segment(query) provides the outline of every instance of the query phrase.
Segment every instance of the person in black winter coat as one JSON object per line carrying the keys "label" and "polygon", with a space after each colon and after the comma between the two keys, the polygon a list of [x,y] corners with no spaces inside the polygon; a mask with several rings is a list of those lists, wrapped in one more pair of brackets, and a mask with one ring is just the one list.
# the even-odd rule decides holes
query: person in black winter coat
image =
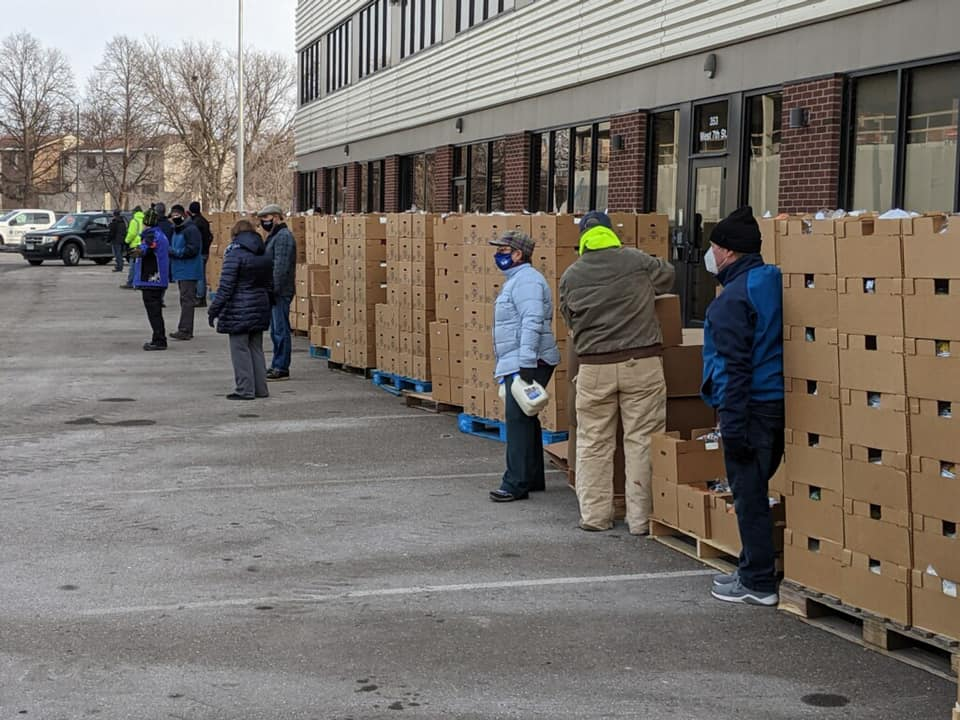
{"label": "person in black winter coat", "polygon": [[208,311],[209,322],[212,328],[216,322],[217,332],[230,335],[230,351],[235,377],[235,391],[225,397],[234,400],[250,400],[268,397],[267,375],[263,347],[263,334],[270,326],[272,305],[273,265],[262,240],[248,221],[240,220],[231,230],[232,241],[226,250],[218,289]]}
{"label": "person in black winter coat", "polygon": [[127,229],[127,225],[119,210],[115,210],[109,226],[109,235],[114,256],[115,264],[114,272],[122,272],[124,264],[124,253],[127,248],[125,240]]}

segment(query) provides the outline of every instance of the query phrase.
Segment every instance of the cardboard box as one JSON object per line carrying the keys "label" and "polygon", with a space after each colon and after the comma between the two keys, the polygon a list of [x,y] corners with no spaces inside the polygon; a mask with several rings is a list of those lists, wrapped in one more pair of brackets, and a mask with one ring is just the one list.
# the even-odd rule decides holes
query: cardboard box
{"label": "cardboard box", "polygon": [[812,274],[784,274],[782,279],[783,287],[783,321],[785,326],[828,328],[837,328],[839,319],[837,284],[836,275]]}
{"label": "cardboard box", "polygon": [[844,534],[845,544],[848,549],[867,554],[874,558],[889,561],[904,567],[911,566],[911,516],[907,511],[844,497]]}
{"label": "cardboard box", "polygon": [[832,233],[828,235],[801,234],[790,234],[782,235],[779,239],[779,264],[782,271],[788,274],[806,274],[837,275],[837,242]]}
{"label": "cardboard box", "polygon": [[913,547],[914,567],[925,572],[932,568],[940,577],[960,578],[960,535],[958,531],[959,517],[955,516],[951,519],[946,519],[936,516],[930,516],[914,513],[913,518]]}
{"label": "cardboard box", "polygon": [[677,433],[670,434],[655,434],[651,436],[651,454],[653,475],[664,478],[675,483],[692,483],[705,482],[726,476],[722,450],[719,442],[681,439]]}
{"label": "cardboard box", "polygon": [[670,245],[671,236],[668,216],[660,214],[639,214],[636,218],[637,223],[636,246],[639,250],[656,257],[669,260],[671,258]]}
{"label": "cardboard box", "polygon": [[802,483],[793,483],[793,490],[786,507],[786,517],[787,527],[809,536],[827,539],[842,545],[844,541],[844,520],[843,499],[840,493],[825,487],[809,485]]}
{"label": "cardboard box", "polygon": [[[690,397],[699,396],[703,372],[702,341],[698,344],[686,344],[664,348],[663,365],[668,397]],[[696,334],[689,334],[684,330],[684,343],[689,339],[697,340]]]}
{"label": "cardboard box", "polygon": [[906,336],[920,338],[931,338],[960,341],[960,323],[956,322],[960,314],[960,279],[916,279],[904,281],[904,327]]}
{"label": "cardboard box", "polygon": [[658,295],[655,300],[655,310],[661,326],[662,336],[662,343],[665,348],[683,344],[683,328],[680,297],[674,294]]}
{"label": "cardboard box", "polygon": [[854,334],[871,334],[898,337],[904,336],[904,315],[903,292],[904,281],[899,278],[846,277],[838,279],[838,300],[839,320],[838,327],[841,333]]}
{"label": "cardboard box", "polygon": [[783,380],[785,384],[785,414],[786,426],[796,431],[810,432],[833,437],[841,437],[841,418],[840,389],[835,383],[787,377]]}
{"label": "cardboard box", "polygon": [[678,527],[678,502],[677,491],[678,485],[664,478],[653,476],[652,481],[652,517],[674,527]]}
{"label": "cardboard box", "polygon": [[824,487],[839,493],[843,493],[843,459],[841,438],[786,429],[785,436],[786,477],[791,484],[802,483]]}
{"label": "cardboard box", "polygon": [[678,527],[699,537],[706,539],[710,539],[710,522],[709,507],[711,494],[705,483],[676,484],[678,512]]}
{"label": "cardboard box", "polygon": [[451,383],[451,378],[434,374],[432,375],[432,387],[431,396],[433,400],[443,403],[452,404]]}
{"label": "cardboard box", "polygon": [[[912,624],[915,628],[935,633],[942,636],[960,641],[960,601],[957,590],[960,580],[957,576],[946,578],[931,575],[920,569],[914,569],[911,574],[912,578]],[[960,708],[960,690],[958,690],[958,708]],[[954,717],[958,716],[955,709]]]}
{"label": "cardboard box", "polygon": [[894,451],[874,449],[845,442],[843,471],[844,475],[843,493],[845,497],[905,511],[909,510],[910,488],[907,470],[907,459],[905,455]]}
{"label": "cardboard box", "polygon": [[322,326],[312,325],[310,328],[310,345],[314,347],[327,347],[327,341],[326,336],[327,328]]}
{"label": "cardboard box", "polygon": [[808,588],[819,591],[834,597],[840,597],[842,593],[842,583],[841,576],[843,553],[842,545],[824,538],[811,537],[799,531],[789,528],[789,522],[784,534],[784,564],[785,578]]}
{"label": "cardboard box", "polygon": [[490,335],[493,325],[493,305],[485,303],[480,303],[464,302],[464,328],[469,330],[478,331],[485,331]]}
{"label": "cardboard box", "polygon": [[907,390],[905,375],[905,351],[907,346],[903,338],[878,335],[853,335],[841,333],[839,339],[840,379],[841,387],[878,392],[905,395]]}
{"label": "cardboard box", "polygon": [[613,230],[616,234],[624,247],[628,247],[637,248],[638,217],[635,213],[621,212],[609,212],[608,215],[613,226]]}
{"label": "cardboard box", "polygon": [[911,480],[910,485],[913,512],[925,515],[960,521],[960,463],[932,458],[913,456],[911,460]]}
{"label": "cardboard box", "polygon": [[881,617],[893,620],[904,625],[910,625],[910,571],[904,566],[871,555],[844,549],[842,567],[842,589],[841,598],[846,604],[866,610]]}
{"label": "cardboard box", "polygon": [[[716,412],[699,397],[667,398],[667,419],[666,428],[668,432],[677,432],[682,437],[689,437],[693,430],[706,427],[715,427],[717,423]],[[575,403],[570,403],[570,407],[575,407]]]}
{"label": "cardboard box", "polygon": [[960,278],[960,218],[956,216],[935,215],[915,219],[913,223],[913,236],[904,239],[903,248],[905,278],[945,278],[956,279]]}
{"label": "cardboard box", "polygon": [[906,343],[906,381],[907,391],[910,397],[927,398],[960,403],[960,343],[944,340],[908,339]]}
{"label": "cardboard box", "polygon": [[709,500],[708,511],[711,536],[711,543],[723,547],[730,554],[735,556],[739,555],[741,548],[739,529],[734,507],[732,494],[723,494],[711,493]]}
{"label": "cardboard box", "polygon": [[869,277],[878,278],[903,278],[902,248],[903,241],[900,235],[875,235],[848,236],[837,240],[837,272],[839,276],[849,278]]}
{"label": "cardboard box", "polygon": [[[498,238],[508,230],[515,229],[532,236],[532,220],[531,216],[515,214],[493,214],[491,215],[469,215],[464,217],[464,245],[484,246],[484,253],[489,249],[489,242]],[[493,263],[491,256],[489,263]]]}
{"label": "cardboard box", "polygon": [[538,215],[530,217],[530,228],[528,232],[536,243],[536,247],[540,250],[547,248],[579,248],[580,236],[578,222],[574,216],[568,215]]}
{"label": "cardboard box", "polygon": [[785,377],[804,378],[835,384],[840,383],[839,366],[839,334],[836,328],[801,327],[785,326],[783,330],[784,344],[783,350],[784,372]]}
{"label": "cardboard box", "polygon": [[908,451],[908,431],[907,427],[908,409],[906,396],[901,395],[860,390],[844,389],[840,391],[843,423],[843,433],[845,441],[867,447],[896,451],[905,455]]}
{"label": "cardboard box", "polygon": [[433,237],[436,244],[449,246],[462,245],[464,238],[464,219],[462,215],[456,214],[433,215]]}

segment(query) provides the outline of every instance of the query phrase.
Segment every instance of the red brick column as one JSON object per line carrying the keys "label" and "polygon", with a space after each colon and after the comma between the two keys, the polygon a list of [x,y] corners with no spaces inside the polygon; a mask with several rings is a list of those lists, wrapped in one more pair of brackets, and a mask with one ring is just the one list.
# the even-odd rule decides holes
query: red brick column
{"label": "red brick column", "polygon": [[[645,110],[611,118],[611,138],[608,210],[622,212],[645,211],[645,169],[647,145],[648,114]],[[622,139],[623,147],[619,150],[614,148],[618,136]]]}
{"label": "red brick column", "polygon": [[527,132],[506,137],[505,146],[504,210],[508,212],[521,212],[529,207],[530,185],[531,144],[532,134]]}
{"label": "red brick column", "polygon": [[440,213],[452,212],[452,185],[454,166],[454,146],[443,146],[435,149],[434,162],[434,175],[432,204],[433,212]]}
{"label": "red brick column", "polygon": [[[779,198],[780,212],[798,213],[815,211],[821,208],[837,208],[840,186],[842,111],[844,82],[842,77],[835,76],[785,85],[783,93],[783,106]],[[789,129],[789,111],[794,108],[805,108],[810,112],[807,127]]]}
{"label": "red brick column", "polygon": [[385,198],[384,203],[384,212],[391,213],[401,212],[399,206],[400,198],[400,157],[395,155],[385,158],[385,168],[383,181],[384,185]]}
{"label": "red brick column", "polygon": [[350,213],[357,213],[361,212],[360,201],[361,165],[355,162],[347,165],[345,212]]}

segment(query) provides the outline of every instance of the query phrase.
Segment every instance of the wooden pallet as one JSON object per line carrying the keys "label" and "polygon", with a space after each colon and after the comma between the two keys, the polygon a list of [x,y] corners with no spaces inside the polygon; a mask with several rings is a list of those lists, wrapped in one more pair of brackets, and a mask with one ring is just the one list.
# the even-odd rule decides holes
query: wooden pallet
{"label": "wooden pallet", "polygon": [[359,368],[342,363],[338,363],[331,360],[327,362],[329,371],[336,371],[354,375],[367,379],[371,379],[374,368]]}
{"label": "wooden pallet", "polygon": [[423,393],[412,391],[403,391],[402,396],[404,397],[407,407],[414,408],[437,414],[446,413],[458,413],[463,409],[459,406],[456,406],[436,400],[428,393]]}
{"label": "wooden pallet", "polygon": [[650,518],[650,538],[672,549],[699,561],[724,573],[731,573],[737,569],[739,553],[721,545],[699,537],[695,534],[659,520]]}
{"label": "wooden pallet", "polygon": [[780,610],[792,615],[809,624],[865,647],[946,679],[956,681],[960,666],[960,642],[931,633],[914,629],[848,605],[837,598],[784,580],[780,586]]}

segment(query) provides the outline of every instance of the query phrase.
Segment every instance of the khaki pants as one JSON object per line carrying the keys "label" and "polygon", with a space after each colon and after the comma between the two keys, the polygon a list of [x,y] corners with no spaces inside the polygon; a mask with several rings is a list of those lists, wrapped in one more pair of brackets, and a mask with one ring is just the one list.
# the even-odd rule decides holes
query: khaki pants
{"label": "khaki pants", "polygon": [[581,364],[576,381],[577,436],[576,485],[582,525],[592,529],[604,530],[613,527],[613,475],[618,417],[623,423],[626,479],[626,518],[630,533],[641,534],[648,531],[649,515],[652,508],[650,449],[650,434],[664,432],[666,421],[666,390],[661,357],[652,357],[605,365]]}

